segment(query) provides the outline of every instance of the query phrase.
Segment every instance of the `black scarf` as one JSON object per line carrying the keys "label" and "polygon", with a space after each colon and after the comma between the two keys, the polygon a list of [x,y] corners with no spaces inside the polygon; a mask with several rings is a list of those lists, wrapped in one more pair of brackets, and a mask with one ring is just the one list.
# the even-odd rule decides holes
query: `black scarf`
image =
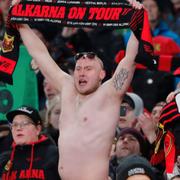
{"label": "black scarf", "polygon": [[[102,0],[96,1],[63,1],[53,0],[50,2],[46,2],[43,0],[37,2],[37,0],[30,0],[26,1],[23,1],[19,4],[15,6],[11,9],[11,21],[17,23],[35,23],[44,22],[57,23],[62,26],[79,27],[84,27],[99,28],[103,27],[116,29],[119,28],[125,28],[130,27],[139,41],[139,56],[141,57],[139,62],[147,66],[152,69],[154,69],[156,65],[152,59],[153,52],[152,39],[148,19],[147,13],[144,9],[138,10],[133,9],[127,2],[107,1]],[[4,70],[5,75],[3,80],[7,82],[7,83],[11,83],[10,79],[13,71],[9,74]],[[12,51],[11,56],[15,56],[17,58],[12,58],[16,65],[18,54],[18,48],[14,49],[16,51]],[[14,42],[18,44],[15,39]],[[2,71],[1,67],[0,71]]]}

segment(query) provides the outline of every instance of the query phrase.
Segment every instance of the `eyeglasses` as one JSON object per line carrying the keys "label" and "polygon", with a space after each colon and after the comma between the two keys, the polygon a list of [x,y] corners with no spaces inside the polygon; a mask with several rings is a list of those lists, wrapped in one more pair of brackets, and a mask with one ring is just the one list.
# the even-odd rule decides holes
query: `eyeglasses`
{"label": "eyeglasses", "polygon": [[87,57],[89,59],[94,59],[95,57],[96,55],[97,57],[97,54],[93,52],[84,52],[80,53],[77,53],[74,57],[75,62],[76,61],[83,57]]}
{"label": "eyeglasses", "polygon": [[16,128],[21,127],[19,128],[24,128],[30,125],[34,125],[36,124],[30,121],[24,121],[26,122],[18,123],[15,122],[11,124],[11,128],[15,129]]}

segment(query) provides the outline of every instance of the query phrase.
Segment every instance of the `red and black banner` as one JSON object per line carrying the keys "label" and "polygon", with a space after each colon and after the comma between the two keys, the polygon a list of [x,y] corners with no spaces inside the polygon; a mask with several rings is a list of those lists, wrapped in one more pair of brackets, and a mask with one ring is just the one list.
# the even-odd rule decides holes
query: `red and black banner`
{"label": "red and black banner", "polygon": [[91,0],[87,1],[75,0],[77,1],[69,0],[33,0],[26,0],[17,5],[12,8],[11,13],[11,22],[21,23],[44,22],[57,23],[63,26],[78,27],[84,27],[99,28],[103,27],[110,28],[130,28],[134,33],[140,42],[140,48],[142,52],[151,66],[155,66],[151,60],[153,53],[152,39],[150,29],[147,13],[144,9],[138,10],[131,7],[131,5],[124,1],[117,1],[113,0],[107,1],[101,0],[95,1]]}
{"label": "red and black banner", "polygon": [[59,0],[45,1],[47,0],[30,0],[26,1],[22,1],[19,5],[14,6],[11,12],[12,17],[11,20],[17,22],[23,23],[40,22],[60,23],[62,26],[89,27],[97,28],[102,27],[119,28],[129,27],[129,25],[131,18],[135,12],[135,11],[128,3],[124,3],[115,1],[101,1],[103,0],[96,1],[90,0],[92,1],[82,1],[78,0],[74,1],[64,0],[63,1]]}
{"label": "red and black banner", "polygon": [[11,18],[12,23],[25,23],[29,24],[34,23],[44,23],[42,22],[57,23],[61,25],[61,26],[80,27],[103,28],[101,27],[112,28],[131,28],[131,29],[140,42],[140,49],[141,51],[140,56],[143,56],[143,64],[147,66],[152,69],[154,69],[156,65],[152,59],[153,52],[152,39],[148,19],[147,13],[144,9],[138,10],[133,9],[127,2],[123,1],[119,2],[120,1],[110,0],[109,1],[101,0],[96,1],[90,0],[86,1],[74,0],[76,1],[70,0],[25,0],[20,3],[12,8],[10,12]]}

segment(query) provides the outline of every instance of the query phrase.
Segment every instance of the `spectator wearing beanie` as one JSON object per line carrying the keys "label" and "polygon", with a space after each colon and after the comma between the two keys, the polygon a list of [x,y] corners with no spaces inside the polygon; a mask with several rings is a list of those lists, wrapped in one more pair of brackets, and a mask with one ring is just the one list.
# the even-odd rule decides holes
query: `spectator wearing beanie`
{"label": "spectator wearing beanie", "polygon": [[155,172],[155,171],[148,161],[144,158],[140,156],[136,155],[130,155],[130,156],[123,158],[119,164],[116,173],[116,180],[141,180],[139,179],[148,180],[157,180],[158,178]]}
{"label": "spectator wearing beanie", "polygon": [[146,145],[145,140],[141,133],[135,129],[133,128],[123,128],[117,136],[117,140],[115,153],[115,157],[110,161],[110,165],[109,174],[113,180],[115,175],[112,173],[115,173],[119,163],[120,163],[122,158],[135,154],[144,156],[146,153]]}
{"label": "spectator wearing beanie", "polygon": [[125,128],[123,129],[122,129],[119,135],[116,145],[116,155],[118,159],[120,159],[124,157],[132,154],[145,155],[146,149],[145,140],[143,136],[140,132],[133,128]]}

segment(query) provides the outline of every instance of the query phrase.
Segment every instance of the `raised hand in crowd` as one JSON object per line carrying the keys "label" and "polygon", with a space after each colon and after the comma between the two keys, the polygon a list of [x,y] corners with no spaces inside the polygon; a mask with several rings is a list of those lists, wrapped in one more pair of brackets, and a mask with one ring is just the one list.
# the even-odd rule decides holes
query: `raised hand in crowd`
{"label": "raised hand in crowd", "polygon": [[156,132],[157,126],[152,120],[151,116],[147,113],[146,112],[142,114],[138,117],[138,124],[146,137],[148,139],[149,143],[153,143],[155,141],[156,137]]}
{"label": "raised hand in crowd", "polygon": [[166,99],[167,104],[168,103],[171,102],[174,98],[176,94],[180,92],[180,88],[179,88],[174,91],[169,93]]}
{"label": "raised hand in crowd", "polygon": [[79,28],[69,27],[64,27],[61,34],[63,36],[61,37],[68,38],[77,33],[78,29]]}

